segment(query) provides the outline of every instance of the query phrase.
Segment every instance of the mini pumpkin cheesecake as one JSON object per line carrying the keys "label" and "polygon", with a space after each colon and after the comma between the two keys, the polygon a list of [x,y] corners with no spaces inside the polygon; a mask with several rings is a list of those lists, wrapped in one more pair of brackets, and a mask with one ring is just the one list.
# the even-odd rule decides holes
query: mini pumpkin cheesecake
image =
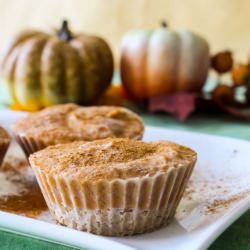
{"label": "mini pumpkin cheesecake", "polygon": [[25,118],[18,121],[11,127],[16,139],[22,147],[27,155],[51,145],[66,143],[79,140],[89,141],[111,137],[116,137],[136,139],[141,139],[144,132],[144,126],[142,121],[139,116],[125,108],[112,106],[101,106],[83,107],[73,104],[66,104],[62,105],[57,105],[29,115]]}
{"label": "mini pumpkin cheesecake", "polygon": [[2,163],[5,155],[7,151],[10,141],[10,138],[8,134],[4,128],[0,127],[0,167]]}
{"label": "mini pumpkin cheesecake", "polygon": [[48,206],[54,218],[60,223],[73,228],[97,234],[114,236],[138,234],[153,230],[167,224],[172,220],[196,161],[196,153],[191,149],[168,141],[154,142],[145,142],[122,138],[109,138],[90,142],[77,142],[52,146],[31,155],[29,159]]}

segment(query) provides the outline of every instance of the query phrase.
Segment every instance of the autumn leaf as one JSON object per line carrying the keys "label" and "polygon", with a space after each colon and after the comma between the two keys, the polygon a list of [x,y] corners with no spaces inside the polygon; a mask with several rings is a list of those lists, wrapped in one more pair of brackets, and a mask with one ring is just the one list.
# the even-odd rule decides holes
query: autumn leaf
{"label": "autumn leaf", "polygon": [[198,96],[199,98],[200,94],[201,93],[176,93],[165,96],[161,96],[153,97],[149,99],[149,111],[152,112],[161,111],[166,112],[173,115],[180,121],[185,121],[196,109],[196,101]]}

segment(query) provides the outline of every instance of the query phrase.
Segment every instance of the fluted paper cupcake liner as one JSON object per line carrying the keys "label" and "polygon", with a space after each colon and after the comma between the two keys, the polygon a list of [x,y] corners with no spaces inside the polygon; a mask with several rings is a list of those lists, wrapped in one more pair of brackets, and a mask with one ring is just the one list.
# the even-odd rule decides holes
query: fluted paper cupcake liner
{"label": "fluted paper cupcake liner", "polygon": [[4,158],[7,151],[9,145],[9,141],[7,139],[6,141],[0,142],[0,166],[2,165],[3,161]]}
{"label": "fluted paper cupcake liner", "polygon": [[168,173],[159,173],[153,176],[138,178],[132,178],[125,180],[118,179],[110,181],[101,181],[94,183],[87,182],[83,183],[79,179],[71,180],[67,177],[53,176],[43,172],[39,167],[32,166],[48,206],[54,218],[60,223],[73,228],[101,235],[117,236],[126,235],[131,235],[155,230],[155,229],[167,224],[173,219],[176,209],[179,203],[193,168],[193,163],[192,165],[169,169]]}
{"label": "fluted paper cupcake liner", "polygon": [[46,147],[50,145],[46,145],[40,140],[36,139],[32,137],[25,136],[14,134],[14,137],[18,144],[20,145],[28,159],[29,155],[35,153],[35,152],[45,148]]}

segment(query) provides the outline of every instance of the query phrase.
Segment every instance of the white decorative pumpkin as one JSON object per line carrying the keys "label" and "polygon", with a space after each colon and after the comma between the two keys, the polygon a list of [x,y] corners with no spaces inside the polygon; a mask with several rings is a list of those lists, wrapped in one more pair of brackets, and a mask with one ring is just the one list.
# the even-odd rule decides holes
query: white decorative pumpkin
{"label": "white decorative pumpkin", "polygon": [[144,98],[161,95],[165,95],[177,92],[187,92],[200,91],[207,77],[210,64],[209,46],[205,39],[189,31],[177,32],[169,30],[164,22],[161,28],[154,30],[137,30],[129,32],[122,41],[120,66],[122,81],[127,90],[136,97],[140,98]]}

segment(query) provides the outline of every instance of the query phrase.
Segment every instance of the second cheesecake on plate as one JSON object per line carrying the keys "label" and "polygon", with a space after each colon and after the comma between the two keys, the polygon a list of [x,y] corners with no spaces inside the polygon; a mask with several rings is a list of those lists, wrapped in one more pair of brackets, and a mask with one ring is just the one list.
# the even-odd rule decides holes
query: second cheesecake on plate
{"label": "second cheesecake on plate", "polygon": [[50,145],[54,145],[62,143],[67,143],[79,140],[89,141],[111,137],[128,138],[137,140],[142,139],[144,131],[144,124],[140,117],[133,112],[125,108],[113,106],[102,106],[82,107],[75,104],[63,104],[47,108],[41,111],[29,114],[28,116],[18,121],[12,125],[12,130],[15,137],[25,152],[27,156]]}

